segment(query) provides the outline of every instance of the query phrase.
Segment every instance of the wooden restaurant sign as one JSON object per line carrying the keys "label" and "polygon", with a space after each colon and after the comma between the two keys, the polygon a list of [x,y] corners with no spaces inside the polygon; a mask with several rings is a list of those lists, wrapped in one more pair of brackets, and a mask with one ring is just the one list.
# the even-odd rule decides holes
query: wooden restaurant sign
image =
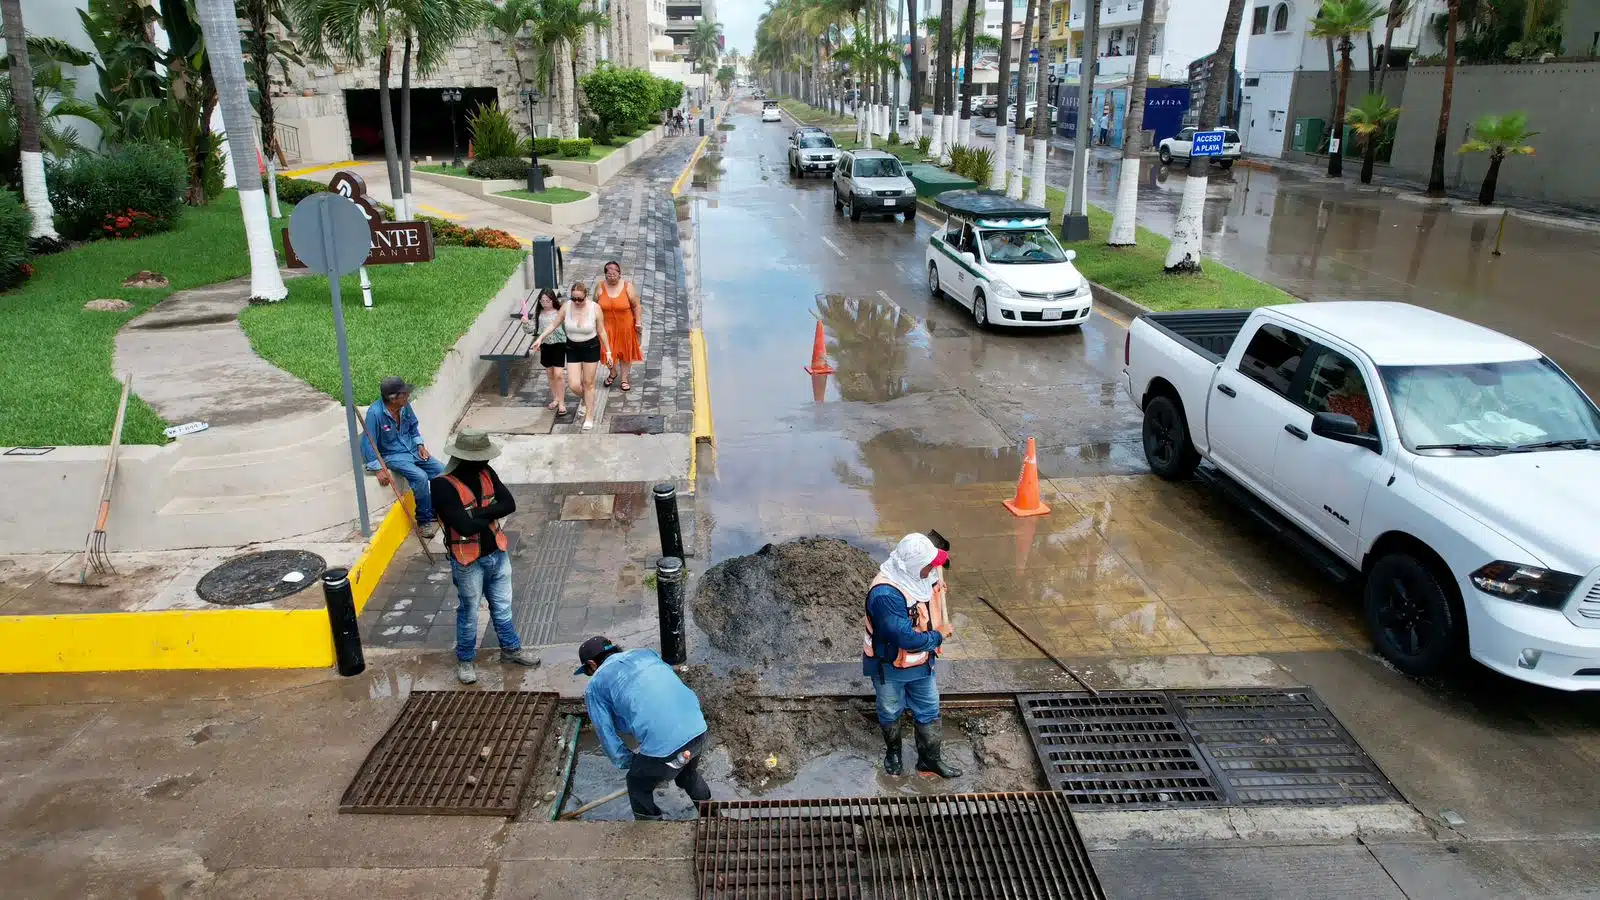
{"label": "wooden restaurant sign", "polygon": [[[364,180],[354,172],[340,171],[330,180],[328,189],[353,201],[367,218],[371,232],[371,250],[363,265],[371,265],[424,262],[431,261],[435,255],[434,237],[430,225],[422,221],[385,222],[380,207],[368,197]],[[288,228],[283,228],[282,237],[287,267],[305,269],[305,265],[295,254],[291,244]]]}

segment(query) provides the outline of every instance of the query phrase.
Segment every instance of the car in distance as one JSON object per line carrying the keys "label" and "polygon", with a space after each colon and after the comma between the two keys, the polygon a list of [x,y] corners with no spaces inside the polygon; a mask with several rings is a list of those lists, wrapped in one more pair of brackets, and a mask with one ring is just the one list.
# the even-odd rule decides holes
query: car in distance
{"label": "car in distance", "polygon": [[859,221],[863,215],[888,215],[903,214],[906,224],[915,222],[917,202],[916,187],[906,174],[898,158],[881,150],[862,149],[842,152],[835,166],[833,184],[835,211],[847,211],[852,221]]}
{"label": "car in distance", "polygon": [[808,126],[796,130],[790,137],[787,154],[790,176],[801,177],[813,173],[832,174],[841,152],[830,135],[813,127]]}
{"label": "car in distance", "polygon": [[781,122],[781,116],[777,101],[771,99],[763,100],[763,106],[761,116],[762,123],[775,122]]}
{"label": "car in distance", "polygon": [[[1192,127],[1186,127],[1173,137],[1162,140],[1158,145],[1158,153],[1163,164],[1170,165],[1174,159],[1181,159],[1192,162],[1191,155],[1194,135],[1199,129]],[[1222,128],[1224,138],[1221,154],[1213,157],[1221,168],[1228,169],[1242,156],[1239,132],[1231,128]]]}
{"label": "car in distance", "polygon": [[[1025,117],[1023,128],[1031,128],[1033,124],[1037,103],[1030,102],[1026,104],[1024,113]],[[1058,111],[1056,106],[1052,104],[1049,107],[1050,125],[1055,126],[1058,121]],[[1014,125],[1018,114],[1018,107],[1012,106],[1009,115]]]}
{"label": "car in distance", "polygon": [[1206,459],[1222,474],[1210,479],[1254,509],[1261,520],[1320,564],[1324,572],[1360,583],[1367,626],[1377,651],[1403,673],[1426,676],[1465,654],[1508,677],[1563,690],[1600,690],[1600,531],[1593,527],[1600,515],[1600,410],[1555,363],[1524,342],[1443,314],[1396,302],[1317,302],[1238,311],[1196,311],[1141,315],[1127,331],[1124,370],[1128,389],[1144,415],[1143,442],[1147,463],[1161,478],[1182,479]]}

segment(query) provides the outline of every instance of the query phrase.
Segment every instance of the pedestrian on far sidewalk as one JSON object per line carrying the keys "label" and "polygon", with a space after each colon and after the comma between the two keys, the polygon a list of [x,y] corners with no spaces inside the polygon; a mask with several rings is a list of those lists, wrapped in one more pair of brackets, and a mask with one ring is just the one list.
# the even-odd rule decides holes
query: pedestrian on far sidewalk
{"label": "pedestrian on far sidewalk", "polygon": [[[580,667],[573,673],[592,677],[584,692],[589,717],[605,753],[619,769],[625,770],[629,798],[635,820],[660,820],[664,815],[654,799],[655,789],[670,779],[697,803],[711,800],[711,791],[698,771],[709,732],[697,697],[655,651],[648,649],[625,650],[602,635],[587,639],[579,648]],[[631,752],[619,735],[631,734],[637,746]]]}
{"label": "pedestrian on far sidewalk", "polygon": [[596,413],[596,380],[598,366],[602,360],[610,361],[610,347],[603,313],[596,303],[589,299],[587,286],[580,281],[572,285],[568,302],[562,305],[560,316],[542,331],[532,347],[532,351],[541,351],[543,343],[551,337],[558,326],[565,331],[566,343],[567,382],[583,397],[579,415],[585,419],[581,429],[588,432],[594,428]]}
{"label": "pedestrian on far sidewalk", "polygon": [[540,336],[553,326],[550,337],[544,340],[539,352],[540,364],[545,370],[552,397],[546,408],[556,411],[557,415],[564,415],[568,412],[566,404],[567,383],[566,372],[566,335],[561,323],[561,300],[553,289],[546,287],[539,290],[536,305],[536,321],[530,322],[525,316],[522,327]]}
{"label": "pedestrian on far sidewalk", "polygon": [[[418,418],[410,405],[412,386],[399,377],[391,376],[381,380],[379,402],[369,405],[364,420],[365,431],[371,442],[362,441],[362,451],[366,469],[376,474],[381,485],[388,486],[392,473],[406,479],[414,498],[417,523],[424,538],[431,539],[438,531],[434,507],[431,501],[430,481],[443,471],[443,465],[434,458],[424,443]],[[381,462],[373,450],[373,443],[382,458]]]}
{"label": "pedestrian on far sidewalk", "polygon": [[595,285],[595,297],[603,314],[611,355],[610,372],[604,383],[609,389],[620,377],[620,391],[627,392],[631,390],[630,375],[632,364],[644,362],[641,343],[643,323],[640,295],[634,283],[623,278],[620,263],[614,260],[606,263],[603,269],[603,278]]}
{"label": "pedestrian on far sidewalk", "polygon": [[502,451],[481,429],[462,429],[444,450],[451,460],[444,473],[431,483],[451,562],[452,579],[458,593],[456,654],[458,679],[463,685],[476,683],[477,617],[479,604],[486,598],[500,648],[500,662],[535,668],[540,662],[523,648],[513,622],[512,600],[513,592],[507,540],[499,522],[516,511],[514,498],[488,463]]}

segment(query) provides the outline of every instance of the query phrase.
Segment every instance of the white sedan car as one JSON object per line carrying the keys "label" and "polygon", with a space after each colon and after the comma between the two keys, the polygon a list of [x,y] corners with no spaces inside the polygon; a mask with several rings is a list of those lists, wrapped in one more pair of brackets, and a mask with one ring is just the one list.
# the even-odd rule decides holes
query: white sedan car
{"label": "white sedan car", "polygon": [[763,106],[761,120],[763,123],[772,122],[781,122],[781,116],[779,108],[776,103],[770,101]]}
{"label": "white sedan car", "polygon": [[[1181,159],[1190,161],[1194,135],[1198,129],[1191,127],[1186,127],[1173,137],[1162,140],[1157,147],[1162,164],[1170,165],[1174,159]],[[1223,128],[1224,135],[1222,153],[1214,157],[1219,167],[1228,170],[1241,156],[1241,143],[1239,133],[1231,128]]]}

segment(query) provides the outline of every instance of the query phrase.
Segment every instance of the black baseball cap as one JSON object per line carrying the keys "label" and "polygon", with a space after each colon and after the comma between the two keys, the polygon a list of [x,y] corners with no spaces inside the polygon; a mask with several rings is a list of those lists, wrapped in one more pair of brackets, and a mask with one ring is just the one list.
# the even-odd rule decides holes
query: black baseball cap
{"label": "black baseball cap", "polygon": [[601,657],[608,653],[622,649],[606,637],[597,635],[585,640],[579,647],[580,666],[573,671],[575,675],[585,674],[584,665]]}
{"label": "black baseball cap", "polygon": [[413,386],[400,377],[396,376],[389,376],[382,379],[380,383],[380,396],[385,399],[401,394],[408,394],[413,392]]}

